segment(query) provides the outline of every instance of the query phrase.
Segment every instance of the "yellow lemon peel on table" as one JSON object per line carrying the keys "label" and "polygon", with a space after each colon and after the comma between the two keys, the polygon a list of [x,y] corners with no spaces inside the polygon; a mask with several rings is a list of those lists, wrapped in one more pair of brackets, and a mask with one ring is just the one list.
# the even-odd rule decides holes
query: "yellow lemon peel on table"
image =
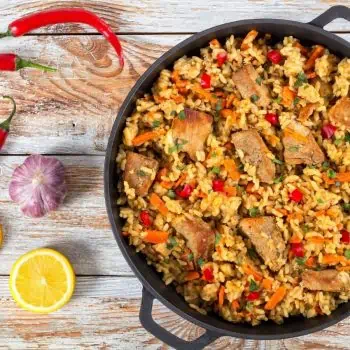
{"label": "yellow lemon peel on table", "polygon": [[24,255],[17,260],[13,266],[10,276],[9,285],[12,296],[18,305],[24,309],[33,312],[46,314],[56,311],[64,306],[71,298],[73,294],[75,286],[75,276],[73,268],[67,258],[60,253],[52,249],[42,248],[30,252]]}

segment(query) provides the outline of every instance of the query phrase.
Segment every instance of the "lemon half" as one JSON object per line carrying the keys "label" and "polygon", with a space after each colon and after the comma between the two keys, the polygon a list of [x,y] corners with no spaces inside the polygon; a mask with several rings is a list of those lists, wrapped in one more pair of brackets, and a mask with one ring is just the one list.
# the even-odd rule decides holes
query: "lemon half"
{"label": "lemon half", "polygon": [[75,276],[73,268],[67,258],[60,253],[52,249],[42,248],[30,252],[24,255],[17,260],[12,268],[9,281],[10,290],[13,297],[19,306],[29,311],[37,313],[51,313],[63,307],[71,298],[73,294],[75,286]]}

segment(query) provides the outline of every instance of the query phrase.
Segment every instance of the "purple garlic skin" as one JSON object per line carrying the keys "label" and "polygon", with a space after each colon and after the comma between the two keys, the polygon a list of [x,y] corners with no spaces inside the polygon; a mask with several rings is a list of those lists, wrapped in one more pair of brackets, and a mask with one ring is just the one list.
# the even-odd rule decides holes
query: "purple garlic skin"
{"label": "purple garlic skin", "polygon": [[15,202],[19,204],[22,211],[26,216],[33,217],[41,217],[54,210],[62,203],[67,192],[67,187],[65,183],[64,174],[65,170],[63,165],[57,158],[38,155],[31,155],[25,160],[23,164],[15,169],[9,187],[9,194],[11,199]]}

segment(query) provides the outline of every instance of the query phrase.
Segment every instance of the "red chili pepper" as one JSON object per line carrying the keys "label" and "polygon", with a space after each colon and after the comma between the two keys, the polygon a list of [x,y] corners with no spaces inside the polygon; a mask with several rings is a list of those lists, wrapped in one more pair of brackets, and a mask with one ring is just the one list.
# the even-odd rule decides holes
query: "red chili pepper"
{"label": "red chili pepper", "polygon": [[224,188],[225,182],[223,180],[219,179],[214,179],[212,182],[212,187],[213,191],[218,192],[224,192]]}
{"label": "red chili pepper", "polygon": [[227,60],[227,53],[225,52],[221,52],[217,54],[217,63],[218,67],[221,67]]}
{"label": "red chili pepper", "polygon": [[153,222],[151,217],[148,211],[144,210],[140,212],[140,220],[145,227],[149,227],[151,226]]}
{"label": "red chili pepper", "polygon": [[326,124],[322,126],[321,133],[323,138],[328,139],[332,138],[332,137],[337,129],[336,127],[330,124]]}
{"label": "red chili pepper", "polygon": [[291,247],[290,249],[294,256],[299,257],[304,257],[304,251],[303,244],[301,243],[291,243]]}
{"label": "red chili pepper", "polygon": [[272,125],[275,126],[279,124],[279,119],[277,114],[273,113],[268,113],[265,115],[265,119]]}
{"label": "red chili pepper", "polygon": [[23,68],[36,68],[45,71],[57,71],[55,70],[57,69],[46,66],[27,60],[23,59],[16,55],[11,53],[3,53],[5,54],[0,54],[0,71],[16,71]]}
{"label": "red chili pepper", "polygon": [[293,190],[290,194],[289,192],[289,199],[297,203],[299,203],[303,198],[303,193],[298,189]]}
{"label": "red chili pepper", "polygon": [[175,189],[175,193],[180,197],[185,199],[189,198],[193,190],[193,187],[191,185],[187,184],[186,183],[183,187],[179,187]]}
{"label": "red chili pepper", "polygon": [[12,119],[16,112],[16,104],[13,98],[9,96],[3,96],[3,98],[9,99],[11,100],[13,104],[13,108],[11,113],[10,115],[4,122],[0,123],[0,150],[1,150],[6,141],[8,134],[10,130],[10,124]]}
{"label": "red chili pepper", "polygon": [[250,292],[247,297],[247,300],[252,301],[253,301],[259,298],[260,297],[260,293],[258,292]]}
{"label": "red chili pepper", "polygon": [[207,281],[212,281],[214,278],[213,271],[209,268],[205,268],[203,271],[203,279]]}
{"label": "red chili pepper", "polygon": [[267,57],[272,63],[277,64],[281,62],[282,58],[282,56],[278,50],[272,50],[267,53]]}
{"label": "red chili pepper", "polygon": [[200,83],[202,87],[202,88],[207,89],[211,87],[211,76],[206,73],[203,73],[201,77],[201,81]]}
{"label": "red chili pepper", "polygon": [[342,243],[346,244],[350,244],[350,232],[344,229],[340,231],[341,235],[342,235],[341,240]]}
{"label": "red chili pepper", "polygon": [[122,49],[120,42],[118,38],[107,23],[92,12],[78,8],[62,8],[58,9],[48,10],[28,15],[12,22],[8,27],[8,31],[4,33],[0,34],[0,38],[8,36],[18,37],[37,29],[45,26],[64,23],[81,23],[89,25],[96,29],[100,33],[109,41],[114,48],[118,56],[121,69],[124,65],[124,61]]}

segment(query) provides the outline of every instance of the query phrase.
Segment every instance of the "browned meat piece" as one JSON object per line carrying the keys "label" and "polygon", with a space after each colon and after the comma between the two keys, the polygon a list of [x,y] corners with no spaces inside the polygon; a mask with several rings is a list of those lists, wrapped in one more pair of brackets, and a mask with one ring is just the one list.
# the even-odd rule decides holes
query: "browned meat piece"
{"label": "browned meat piece", "polygon": [[252,65],[250,64],[244,66],[239,70],[233,73],[232,77],[233,81],[240,93],[244,99],[249,99],[255,95],[259,98],[256,102],[257,106],[267,107],[271,101],[270,93],[267,87],[263,84],[259,85],[256,81],[259,76],[258,74]]}
{"label": "browned meat piece", "polygon": [[159,166],[158,161],[148,157],[132,152],[127,152],[126,159],[125,169],[124,174],[124,180],[128,183],[129,187],[135,189],[136,195],[143,196],[147,195],[148,191],[152,184]]}
{"label": "browned meat piece", "polygon": [[308,128],[297,122],[291,122],[288,126],[283,132],[282,140],[284,147],[284,158],[287,164],[291,164],[295,165],[300,164],[318,164],[322,163],[325,159],[324,155],[321,149],[315,140],[311,132]]}
{"label": "browned meat piece", "polygon": [[240,221],[239,226],[240,230],[250,239],[256,250],[269,268],[274,271],[278,271],[282,267],[285,262],[283,256],[286,246],[281,234],[276,225],[273,217],[267,216],[254,218],[245,218]]}
{"label": "browned meat piece", "polygon": [[205,142],[212,130],[213,117],[203,112],[197,111],[191,109],[185,108],[184,111],[185,115],[184,119],[174,118],[172,125],[172,133],[174,141],[180,144],[185,144],[181,147],[181,151],[187,152],[192,160],[197,160],[196,153],[198,151],[203,151],[204,149]]}
{"label": "browned meat piece", "polygon": [[302,281],[305,287],[310,290],[318,290],[330,292],[335,292],[350,291],[350,278],[347,272],[330,269],[327,270],[319,271],[307,270],[302,273]]}
{"label": "browned meat piece", "polygon": [[347,128],[350,128],[350,98],[348,97],[341,97],[336,103],[329,111],[329,116],[331,121],[341,124]]}
{"label": "browned meat piece", "polygon": [[187,246],[192,252],[194,256],[194,262],[197,263],[198,258],[202,258],[206,260],[210,258],[214,250],[215,240],[215,235],[212,229],[209,224],[198,218],[192,218],[190,219],[182,215],[178,217],[173,220],[172,225],[177,232],[184,236],[187,241]]}
{"label": "browned meat piece", "polygon": [[257,167],[257,175],[262,182],[268,183],[272,183],[275,177],[275,166],[272,160],[268,156],[269,151],[263,140],[255,129],[246,131],[237,132],[232,135],[232,141],[236,149],[240,149],[244,153],[244,157],[243,161],[245,161]]}

